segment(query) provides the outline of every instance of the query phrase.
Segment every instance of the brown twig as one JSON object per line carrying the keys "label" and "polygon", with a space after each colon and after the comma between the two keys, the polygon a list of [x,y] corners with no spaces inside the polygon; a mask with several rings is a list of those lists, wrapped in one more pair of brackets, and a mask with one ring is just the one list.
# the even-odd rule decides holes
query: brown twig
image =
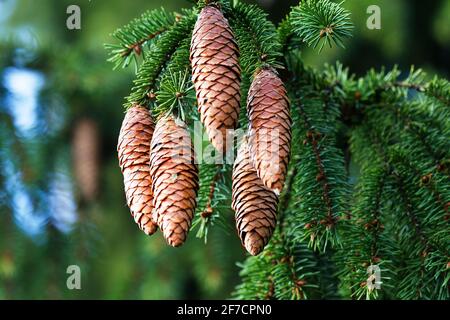
{"label": "brown twig", "polygon": [[152,34],[148,35],[147,37],[127,46],[127,50],[121,53],[121,56],[124,57],[130,55],[133,51],[138,55],[140,55],[142,51],[142,45],[146,42],[156,37],[165,31],[167,30],[165,29],[161,29]]}
{"label": "brown twig", "polygon": [[323,161],[321,157],[319,148],[318,141],[322,136],[320,132],[314,132],[307,116],[301,105],[299,103],[299,109],[300,113],[304,119],[305,127],[307,131],[307,138],[311,143],[312,148],[316,159],[316,163],[319,171],[317,177],[316,175],[316,180],[321,183],[323,190],[323,196],[327,209],[327,218],[322,222],[328,226],[332,226],[336,223],[336,219],[333,215],[332,208],[333,208],[330,193],[330,188],[328,180],[326,175],[324,166]]}
{"label": "brown twig", "polygon": [[209,218],[213,213],[213,209],[211,205],[214,197],[214,194],[216,189],[216,185],[222,174],[220,170],[218,170],[211,181],[210,185],[209,196],[208,194],[208,199],[205,210],[201,213],[201,217],[204,219]]}

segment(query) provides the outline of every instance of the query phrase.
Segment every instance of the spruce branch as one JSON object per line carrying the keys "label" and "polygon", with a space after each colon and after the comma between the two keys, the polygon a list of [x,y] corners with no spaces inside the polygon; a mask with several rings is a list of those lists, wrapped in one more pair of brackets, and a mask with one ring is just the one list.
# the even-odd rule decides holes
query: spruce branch
{"label": "spruce branch", "polygon": [[233,296],[240,299],[277,299],[281,300],[292,299],[306,299],[311,296],[319,297],[318,292],[319,273],[316,259],[311,250],[306,244],[298,244],[294,247],[285,236],[283,236],[281,230],[277,228],[270,243],[260,255],[248,257],[244,263],[239,265],[242,269],[240,273],[242,280],[241,284],[237,286]]}
{"label": "spruce branch", "polygon": [[118,40],[119,44],[110,44],[104,45],[109,52],[110,57],[108,61],[114,63],[114,70],[120,67],[125,68],[133,61],[134,61],[137,68],[138,63],[138,59],[141,55],[145,60],[145,52],[148,48],[151,42],[156,39],[162,34],[174,26],[176,22],[180,17],[176,14],[167,12],[164,8],[147,11],[138,18],[135,19],[125,26],[115,31],[112,36]]}
{"label": "spruce branch", "polygon": [[196,18],[192,11],[185,11],[183,13],[185,14],[175,26],[167,32],[162,35],[159,39],[152,47],[146,59],[140,68],[134,83],[131,94],[128,97],[125,106],[127,109],[136,103],[147,106],[146,105],[156,98],[155,92],[158,90],[156,86],[159,78],[164,70],[167,63],[172,57],[179,47],[180,43],[184,40],[189,37]]}
{"label": "spruce branch", "polygon": [[276,284],[275,289],[275,296],[281,300],[301,300],[308,298],[303,288],[308,282],[297,274],[297,269],[298,265],[296,263],[295,258],[283,243],[277,243],[275,238],[273,242],[274,246],[273,251],[274,253],[275,263],[272,270],[272,276]]}
{"label": "spruce branch", "polygon": [[230,201],[231,185],[229,181],[230,171],[229,166],[224,165],[202,164],[200,167],[200,187],[197,199],[198,202],[195,219],[193,223],[192,230],[198,229],[196,235],[197,238],[203,238],[206,244],[210,228],[216,225],[220,226],[223,230],[228,231],[231,229],[226,219],[227,216],[230,212]]}
{"label": "spruce branch", "polygon": [[[390,167],[386,166],[367,143],[365,128],[358,128],[352,132],[351,146],[352,154],[358,162],[362,171],[357,183],[355,199],[351,212],[346,221],[347,227],[343,233],[343,245],[336,257],[337,264],[341,266],[340,271],[340,277],[346,287],[351,292],[351,296],[360,299],[374,299],[387,296],[392,286],[390,279],[395,278],[390,253],[394,247],[384,225],[389,222],[389,217],[385,215],[386,210],[385,205],[387,199],[386,186],[390,172]],[[374,283],[368,277],[367,268],[371,265],[375,265],[380,268],[382,282],[381,291],[367,285],[368,282]]]}
{"label": "spruce branch", "polygon": [[[445,216],[447,208],[447,204],[450,199],[450,189],[444,184],[448,179],[439,176],[435,173],[433,178],[433,173],[424,174],[411,159],[406,156],[404,151],[398,148],[391,148],[391,153],[392,161],[396,170],[393,173],[398,183],[402,181],[407,182],[408,186],[407,190],[400,184],[398,188],[404,188],[407,192],[410,189],[418,203],[421,203],[420,207],[427,209],[428,213],[421,221],[411,213],[410,217],[411,221],[415,227],[418,235],[420,235],[421,240],[426,247],[438,252],[444,256],[449,255],[448,244],[450,240],[450,232],[444,232],[437,236],[432,230],[438,226],[445,228]],[[429,236],[428,241],[424,242],[426,235],[422,232],[426,232]]]}
{"label": "spruce branch", "polygon": [[242,263],[236,264],[242,269],[239,273],[242,280],[240,284],[236,288],[232,295],[234,298],[242,300],[250,300],[257,299],[255,300],[273,299],[275,290],[273,286],[275,282],[271,275],[272,261],[272,252],[267,248],[258,256],[253,256],[249,257]]}
{"label": "spruce branch", "polygon": [[300,47],[300,45],[301,41],[297,41],[296,45],[291,44],[292,40],[295,38],[292,25],[288,15],[287,17],[280,22],[277,28],[278,35],[280,40],[280,42],[282,45],[282,52],[285,53],[289,50]]}
{"label": "spruce branch", "polygon": [[[164,30],[155,28],[137,36],[128,30],[130,42],[120,44],[115,53],[118,65],[144,51],[145,57],[126,106],[139,103],[150,107],[156,118],[166,113],[175,113],[189,124],[198,118],[190,76],[189,47],[190,34],[199,10],[206,5],[213,5],[221,9],[230,22],[240,49],[242,105],[239,126],[246,127],[246,96],[254,72],[263,66],[282,67],[285,62],[288,72],[282,75],[291,100],[293,123],[291,158],[287,179],[279,203],[278,225],[270,243],[260,255],[248,258],[240,265],[242,282],[236,289],[234,297],[245,299],[299,299],[343,296],[360,299],[395,298],[449,299],[449,228],[450,188],[448,181],[450,167],[449,82],[438,78],[429,81],[421,70],[412,69],[405,77],[396,66],[392,70],[370,71],[363,77],[356,77],[339,63],[319,71],[304,66],[298,50],[300,40],[322,51],[325,44],[342,46],[343,39],[351,35],[352,27],[348,12],[329,0],[304,0],[276,29],[263,11],[254,6],[226,0],[208,1],[194,1],[197,7],[179,16],[168,14],[174,23]],[[227,228],[226,217],[230,215],[230,166],[200,164],[200,188],[194,223],[198,238],[213,238],[212,225],[222,224]],[[370,264],[381,267],[383,287],[379,291],[367,286],[374,276],[366,273]],[[207,272],[199,267],[198,274]],[[359,169],[360,174],[351,174]]]}
{"label": "spruce branch", "polygon": [[[385,71],[383,67],[379,72],[372,69],[362,78],[357,78],[353,75],[349,74],[348,69],[344,69],[338,62],[335,66],[325,66],[325,78],[328,83],[329,88],[338,99],[342,109],[344,122],[349,125],[359,124],[363,121],[365,110],[371,109],[375,104],[377,108],[402,108],[402,113],[411,112],[418,120],[413,123],[418,124],[424,121],[420,117],[426,117],[427,121],[431,121],[432,127],[448,133],[449,128],[448,121],[442,121],[450,116],[450,110],[445,104],[445,95],[450,96],[450,91],[445,89],[445,82],[437,78],[427,82],[425,73],[420,69],[411,68],[408,74],[402,80],[400,70],[395,66],[391,71]],[[411,106],[401,107],[407,99],[411,102]],[[432,92],[435,86],[439,87],[438,92]]]}
{"label": "spruce branch", "polygon": [[447,109],[450,105],[450,83],[449,81],[445,79],[439,78],[435,76],[432,81],[430,81],[426,88],[425,93],[427,95],[437,100],[443,104]]}
{"label": "spruce branch", "polygon": [[[450,195],[444,179],[439,181],[440,196],[435,193],[437,189],[428,187],[430,176],[419,172],[414,166],[420,166],[424,173],[433,167],[423,154],[411,151],[402,139],[397,137],[405,132],[394,125],[396,121],[394,117],[388,117],[380,110],[374,109],[365,121],[372,145],[376,146],[383,161],[388,164],[392,173],[388,184],[391,201],[386,201],[390,208],[390,222],[387,227],[392,235],[395,235],[397,244],[390,251],[391,259],[399,275],[388,283],[393,289],[391,293],[395,296],[408,299],[415,298],[425,298],[433,296],[441,298],[448,297],[450,291],[441,284],[448,282],[445,275],[447,271],[446,267],[450,237],[448,230],[445,226],[445,204],[435,199],[450,199]],[[431,230],[442,230],[437,233]],[[411,276],[412,273],[419,276]]]}
{"label": "spruce branch", "polygon": [[[406,104],[394,105],[390,104],[384,107],[391,112],[396,121],[400,126],[400,130],[403,126],[404,149],[409,151],[410,155],[416,155],[421,152],[420,158],[424,159],[423,164],[432,162],[437,169],[446,159],[450,159],[450,143],[446,137],[450,132],[449,130],[442,126],[440,120],[431,116],[428,112],[424,112],[421,104],[407,103]],[[421,121],[426,121],[427,126],[423,125]]]}
{"label": "spruce branch", "polygon": [[158,90],[155,94],[156,100],[152,109],[154,117],[157,118],[162,115],[173,112],[179,116],[185,123],[189,123],[192,117],[191,115],[195,108],[196,100],[194,89],[191,79],[191,70],[189,62],[189,39],[185,39],[180,45],[165,68],[164,74],[160,77],[159,81]]}
{"label": "spruce branch", "polygon": [[230,22],[235,34],[241,54],[240,61],[244,73],[251,75],[260,68],[265,65],[270,65],[275,68],[283,67],[279,62],[281,55],[281,45],[279,41],[275,26],[267,18],[267,13],[260,9],[259,7],[238,2],[231,11],[226,13],[230,16]]}
{"label": "spruce branch", "polygon": [[[301,155],[298,159],[293,158],[294,163],[297,162],[298,172],[294,187],[294,191],[300,199],[304,199],[296,206],[297,201],[292,201],[290,205],[291,215],[290,219],[296,220],[295,216],[300,219],[295,223],[296,227],[292,227],[289,232],[293,234],[300,242],[304,239],[308,239],[311,246],[315,249],[323,251],[329,244],[336,245],[337,240],[336,225],[340,216],[343,212],[342,203],[338,196],[345,183],[345,170],[342,155],[337,156],[332,153],[339,154],[337,149],[332,147],[330,138],[325,137],[320,133],[307,125],[304,117],[303,122],[308,129],[304,131],[305,139],[303,143],[299,142],[301,144],[299,152]],[[293,210],[299,211],[298,214],[293,214]],[[298,230],[301,228],[305,229],[302,231]],[[327,162],[327,168],[324,167]],[[339,175],[335,174],[339,171]],[[332,177],[330,181],[330,173]],[[302,224],[298,224],[301,220]]]}
{"label": "spruce branch", "polygon": [[336,137],[340,114],[339,106],[335,101],[335,97],[331,95],[327,84],[317,75],[308,71],[293,57],[288,56],[287,65],[293,76],[289,82],[288,89],[291,95],[293,123],[293,136],[290,171],[295,167],[296,171],[292,187],[292,192],[295,196],[291,198],[287,211],[288,213],[286,217],[289,227],[286,231],[293,239],[293,244],[307,240],[314,250],[324,251],[329,245],[339,245],[339,234],[336,227],[340,217],[346,212],[345,205],[348,187],[343,154],[336,146]]}
{"label": "spruce branch", "polygon": [[336,222],[336,217],[333,216],[333,207],[331,198],[329,192],[329,186],[327,177],[325,171],[323,162],[319,148],[319,141],[322,137],[322,133],[314,131],[302,105],[300,103],[298,106],[299,112],[303,120],[306,132],[306,140],[305,142],[310,144],[313,152],[318,170],[318,175],[317,173],[316,180],[321,184],[323,191],[323,199],[325,203],[327,212],[326,217],[323,223],[326,224],[327,228],[333,228]]}
{"label": "spruce branch", "polygon": [[[441,263],[437,265],[430,264],[435,255],[429,253],[434,252],[434,247],[423,230],[422,224],[415,211],[415,206],[402,177],[398,173],[394,173],[395,182],[399,192],[399,198],[403,201],[406,218],[412,227],[411,236],[403,235],[400,254],[407,259],[403,258],[407,264],[404,271],[399,275],[401,280],[398,286],[398,296],[403,299],[429,298],[430,290],[434,291],[430,282],[430,278],[438,278],[442,276],[446,258],[443,260],[441,255]],[[443,286],[438,289],[438,296],[442,299],[448,298],[449,294],[449,290]],[[419,240],[420,245],[413,246],[405,241],[412,241],[412,237]],[[414,278],[408,273],[415,273]]]}
{"label": "spruce branch", "polygon": [[341,6],[342,2],[338,4],[327,0],[307,0],[301,2],[299,6],[295,7],[292,11],[290,17],[290,22],[294,33],[310,46],[315,48],[318,47],[320,52],[327,43],[331,49],[333,44],[344,48],[343,39],[352,35],[353,25],[350,20],[350,13]]}
{"label": "spruce branch", "polygon": [[156,94],[157,104],[153,109],[153,113],[156,114],[156,118],[163,114],[176,111],[176,112],[185,123],[188,119],[187,115],[190,111],[189,106],[195,105],[195,95],[193,92],[193,86],[189,82],[189,74],[187,69],[183,72],[174,73],[169,69],[165,75],[165,79],[161,81],[159,90]]}
{"label": "spruce branch", "polygon": [[[409,127],[403,127],[402,119],[398,119],[398,112],[390,115],[383,110],[375,110],[368,114],[368,118],[365,125],[369,128],[374,144],[379,144],[385,160],[397,175],[403,172],[408,178],[408,186],[412,188],[418,188],[414,194],[420,199],[425,207],[427,203],[435,209],[427,208],[429,214],[426,218],[431,218],[433,214],[439,215],[440,210],[445,210],[446,203],[450,198],[449,188],[444,182],[449,178],[439,171],[434,159],[430,157],[429,150],[420,141],[416,136],[412,136],[408,135]],[[438,221],[429,224],[430,230]],[[444,146],[440,148],[447,149]]]}

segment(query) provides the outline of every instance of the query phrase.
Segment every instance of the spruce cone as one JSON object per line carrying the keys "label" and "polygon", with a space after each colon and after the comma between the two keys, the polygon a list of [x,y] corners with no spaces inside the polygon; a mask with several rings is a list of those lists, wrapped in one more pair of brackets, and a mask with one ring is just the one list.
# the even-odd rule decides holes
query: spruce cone
{"label": "spruce cone", "polygon": [[191,44],[191,52],[190,56],[192,68],[193,80],[196,91],[199,112],[209,138],[213,146],[219,151],[225,153],[227,143],[231,142],[232,137],[227,135],[227,129],[235,129],[238,121],[240,104],[240,80],[239,51],[230,26],[220,10],[212,6],[207,6],[200,13],[194,29]]}
{"label": "spruce cone", "polygon": [[232,206],[236,214],[236,224],[242,243],[250,254],[255,255],[259,254],[264,248],[269,241],[274,229],[275,229],[278,198],[274,192],[266,187],[257,175],[255,170],[251,163],[247,142],[245,138],[241,146],[240,146],[233,170],[232,202]]}
{"label": "spruce cone", "polygon": [[197,166],[194,161],[194,152],[189,132],[184,124],[180,123],[171,116],[167,116],[159,120],[156,126],[151,145],[150,164],[150,171],[153,181],[152,188],[154,196],[154,208],[153,218],[161,229],[166,240],[170,245],[176,247],[182,245],[185,241],[194,215],[196,204],[196,197],[199,185],[198,182],[198,171]]}
{"label": "spruce cone", "polygon": [[255,77],[250,87],[247,101],[248,115],[250,124],[249,135],[249,145],[252,162],[256,170],[258,175],[262,180],[265,186],[272,190],[278,195],[282,190],[286,176],[289,159],[291,135],[291,120],[289,108],[289,102],[286,90],[283,83],[274,70],[267,68],[259,71]]}
{"label": "spruce cone", "polygon": [[136,105],[128,110],[123,121],[119,137],[118,148],[119,164],[123,174],[127,203],[136,223],[147,235],[153,234],[157,229],[156,223],[152,220],[153,198],[151,187],[152,182],[149,169],[150,155],[150,143],[154,129],[154,124],[149,110],[141,106]]}

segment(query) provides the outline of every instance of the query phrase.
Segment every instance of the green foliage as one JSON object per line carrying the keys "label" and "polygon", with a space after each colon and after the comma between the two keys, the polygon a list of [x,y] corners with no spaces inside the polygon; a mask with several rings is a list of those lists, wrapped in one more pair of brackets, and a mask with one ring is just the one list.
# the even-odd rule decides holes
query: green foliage
{"label": "green foliage", "polygon": [[107,60],[114,63],[114,69],[121,67],[125,69],[133,60],[137,69],[138,64],[138,60],[141,56],[145,60],[147,51],[152,42],[156,41],[158,37],[169,29],[174,25],[176,19],[176,15],[161,8],[147,11],[140,17],[135,19],[127,25],[115,31],[112,36],[118,40],[120,44],[110,44],[106,45],[106,49],[109,50],[110,58]]}
{"label": "green foliage", "polygon": [[230,177],[231,169],[229,165],[202,164],[200,172],[200,186],[197,199],[198,201],[196,211],[196,216],[192,226],[193,230],[198,228],[196,236],[204,239],[205,243],[207,242],[209,229],[217,224],[227,231],[230,231],[231,228],[226,218],[232,216],[230,199],[231,199],[230,189],[231,182]]}
{"label": "green foliage", "polygon": [[278,228],[273,236],[271,242],[259,256],[255,257],[249,257],[244,263],[240,264],[241,270],[240,275],[242,279],[242,283],[238,285],[233,295],[236,299],[277,299],[282,300],[291,299],[295,300],[308,299],[336,299],[338,296],[338,283],[335,276],[336,271],[330,255],[317,253],[307,246],[307,243],[298,243],[294,246],[291,239],[284,237],[281,228]]}
{"label": "green foliage", "polygon": [[262,300],[271,299],[274,294],[274,283],[270,273],[272,265],[270,258],[271,253],[266,249],[260,256],[247,258],[243,263],[239,263],[238,265],[241,269],[240,275],[242,282],[237,287],[234,296],[236,299],[247,300]]}
{"label": "green foliage", "polygon": [[310,46],[315,48],[318,47],[320,52],[327,43],[330,48],[334,44],[344,48],[343,39],[352,35],[353,25],[350,21],[350,13],[341,7],[342,2],[338,4],[328,0],[306,0],[292,10],[290,18],[290,23],[292,27],[292,32],[299,37]]}
{"label": "green foliage", "polygon": [[[245,105],[248,89],[255,71],[267,64],[279,69],[290,95],[293,126],[291,158],[287,181],[280,198],[278,227],[264,252],[239,264],[242,281],[232,296],[239,299],[276,299],[339,298],[372,299],[386,298],[403,299],[448,299],[450,233],[448,228],[450,195],[449,177],[450,155],[450,139],[449,112],[450,87],[447,80],[436,78],[429,81],[423,71],[413,69],[405,76],[395,67],[389,71],[371,71],[359,79],[338,63],[318,71],[304,66],[299,50],[301,41],[320,50],[327,44],[343,46],[343,39],[351,35],[352,27],[348,12],[338,4],[328,0],[302,1],[277,28],[267,19],[267,15],[254,5],[225,1],[215,1],[230,22],[240,49],[240,63],[242,71],[242,110],[239,125],[244,129],[247,125]],[[189,51],[190,35],[198,11],[208,2],[198,1],[196,10],[185,11],[166,30],[150,42],[126,106],[138,103],[148,106],[156,118],[165,113],[174,112],[190,125],[198,118],[190,75]],[[201,163],[200,168],[200,187],[194,230],[205,242],[216,229],[215,225],[229,226],[231,189],[231,166]],[[136,24],[129,24],[120,35],[122,53],[144,35],[135,36]],[[381,288],[372,288],[375,275],[367,271],[371,266],[380,270]],[[159,20],[161,26],[173,16],[166,14],[167,19]],[[115,57],[112,61],[121,65],[124,61]],[[195,272],[208,272],[203,267]],[[155,30],[157,24],[148,26]],[[204,146],[210,145],[202,140]]]}
{"label": "green foliage", "polygon": [[[327,273],[330,279],[324,280],[322,274],[317,272],[313,284],[340,282],[340,295],[359,299],[387,298],[404,299],[448,299],[448,260],[450,244],[450,233],[448,228],[449,178],[448,164],[449,152],[448,109],[443,98],[450,96],[444,81],[433,80],[427,83],[423,71],[412,69],[404,79],[399,80],[400,72],[395,68],[388,72],[371,70],[363,78],[356,78],[339,64],[334,67],[327,66],[322,74],[302,67],[298,55],[290,55],[287,60],[288,69],[295,75],[287,82],[291,86],[294,138],[290,174],[291,178],[285,187],[286,209],[280,208],[286,237],[285,246],[292,249],[309,241],[314,251],[323,250],[329,254],[337,272]],[[312,214],[320,214],[320,206],[326,207],[326,198],[313,193],[318,184],[313,178],[318,171],[317,160],[307,148],[315,137],[302,130],[307,119],[320,129],[319,139],[327,136],[336,137],[325,144],[318,144],[333,156],[324,163],[334,170],[325,171],[335,185],[329,184],[340,193],[334,198],[342,204],[336,215],[336,234],[330,229],[303,228]],[[285,286],[296,288],[289,279],[287,266],[278,266],[278,274],[285,278],[274,282],[276,292],[277,285],[286,293]],[[350,198],[349,171],[344,169],[351,166],[361,169],[352,197]],[[371,265],[380,268],[381,287],[377,289],[367,284],[377,279],[367,270]],[[350,136],[347,161],[341,153],[337,138],[344,139]],[[323,235],[326,241],[311,241],[311,230]],[[257,280],[243,277],[243,282],[268,281],[264,279]],[[324,102],[328,103],[329,112],[323,113]],[[305,289],[306,297],[315,297]],[[319,152],[320,159],[328,154]],[[440,89],[431,91],[438,83]],[[331,297],[337,290],[330,290]],[[282,298],[294,298],[283,294]],[[284,252],[279,247],[276,252]],[[310,212],[303,210],[313,208]]]}
{"label": "green foliage", "polygon": [[160,115],[173,110],[179,111],[179,114],[184,121],[188,118],[186,114],[190,112],[195,103],[195,94],[193,85],[190,79],[189,48],[190,42],[185,40],[177,50],[168,64],[166,70],[161,78],[158,92],[156,92],[156,102],[152,111],[156,118]]}
{"label": "green foliage", "polygon": [[[301,65],[294,55],[288,63],[288,68],[294,72],[295,76],[289,83],[289,90],[291,94],[293,124],[293,135],[291,168],[295,173],[292,184],[290,203],[287,209],[289,213],[288,218],[294,227],[290,230],[296,242],[307,240],[312,247],[321,251],[325,250],[329,244],[335,245],[338,240],[336,225],[346,212],[346,208],[348,192],[347,176],[344,164],[344,155],[337,145],[337,137],[340,124],[340,109],[334,97],[332,92],[319,76],[312,74]],[[311,83],[312,77],[315,83]]]}
{"label": "green foliage", "polygon": [[[337,255],[336,260],[341,268],[340,276],[344,287],[348,288],[349,292],[354,299],[388,297],[387,292],[392,288],[391,279],[394,279],[397,275],[392,274],[395,270],[389,257],[391,252],[396,249],[395,242],[389,235],[387,227],[391,221],[385,215],[388,210],[390,196],[386,188],[389,172],[389,167],[385,167],[383,163],[366,143],[368,137],[362,127],[353,131],[351,139],[351,148],[355,160],[360,164],[361,172],[356,188],[351,212],[347,218],[353,221],[343,237],[343,249]],[[375,290],[367,285],[368,279],[371,275],[366,271],[370,265],[376,265],[381,271],[381,280],[380,290]]]}
{"label": "green foliage", "polygon": [[162,73],[166,70],[166,65],[177,50],[186,50],[186,48],[179,47],[183,40],[185,40],[190,34],[195,21],[195,16],[192,11],[184,11],[185,15],[181,17],[179,22],[172,28],[162,35],[152,46],[149,50],[148,57],[141,66],[134,82],[134,85],[125,105],[127,108],[136,103],[143,105],[146,105],[154,99],[151,95],[157,91],[157,85]]}
{"label": "green foliage", "polygon": [[251,75],[258,69],[264,65],[268,64],[274,67],[282,67],[279,63],[281,55],[281,45],[279,41],[275,26],[267,18],[267,13],[260,9],[259,7],[238,2],[229,13],[231,25],[235,33],[241,55],[240,61],[244,74]]}
{"label": "green foliage", "polygon": [[427,95],[436,99],[448,107],[450,104],[449,96],[450,88],[450,83],[448,80],[439,78],[436,76],[433,80],[429,82],[426,88],[425,93]]}

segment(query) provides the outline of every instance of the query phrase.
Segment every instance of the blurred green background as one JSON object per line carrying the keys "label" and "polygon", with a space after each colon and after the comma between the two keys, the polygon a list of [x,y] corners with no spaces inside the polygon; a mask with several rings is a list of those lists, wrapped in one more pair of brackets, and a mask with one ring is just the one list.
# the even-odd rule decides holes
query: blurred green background
{"label": "blurred green background", "polygon": [[[114,41],[109,34],[147,9],[163,6],[175,10],[192,5],[189,1],[181,0],[112,0],[108,1],[92,0],[0,0],[0,299],[177,299],[182,298],[199,299],[227,298],[239,280],[237,263],[246,258],[234,230],[232,214],[228,218],[229,228],[214,227],[206,245],[192,233],[186,245],[177,249],[167,247],[159,233],[148,239],[135,225],[126,206],[121,175],[116,155],[116,143],[123,115],[122,103],[132,84],[134,68],[113,72],[103,45]],[[351,11],[355,26],[354,37],[346,41],[346,49],[326,49],[320,54],[306,47],[302,53],[306,63],[320,68],[326,62],[341,61],[357,74],[362,74],[371,67],[399,65],[402,70],[408,71],[410,64],[425,69],[428,73],[448,77],[450,73],[450,1],[389,0],[347,0],[343,6]],[[274,22],[279,22],[298,1],[254,0],[265,8]],[[66,25],[66,7],[74,3],[81,7],[81,30],[67,30]],[[366,8],[373,3],[381,7],[381,30],[368,30]],[[68,265],[78,265],[82,269],[81,290],[67,290]]]}

